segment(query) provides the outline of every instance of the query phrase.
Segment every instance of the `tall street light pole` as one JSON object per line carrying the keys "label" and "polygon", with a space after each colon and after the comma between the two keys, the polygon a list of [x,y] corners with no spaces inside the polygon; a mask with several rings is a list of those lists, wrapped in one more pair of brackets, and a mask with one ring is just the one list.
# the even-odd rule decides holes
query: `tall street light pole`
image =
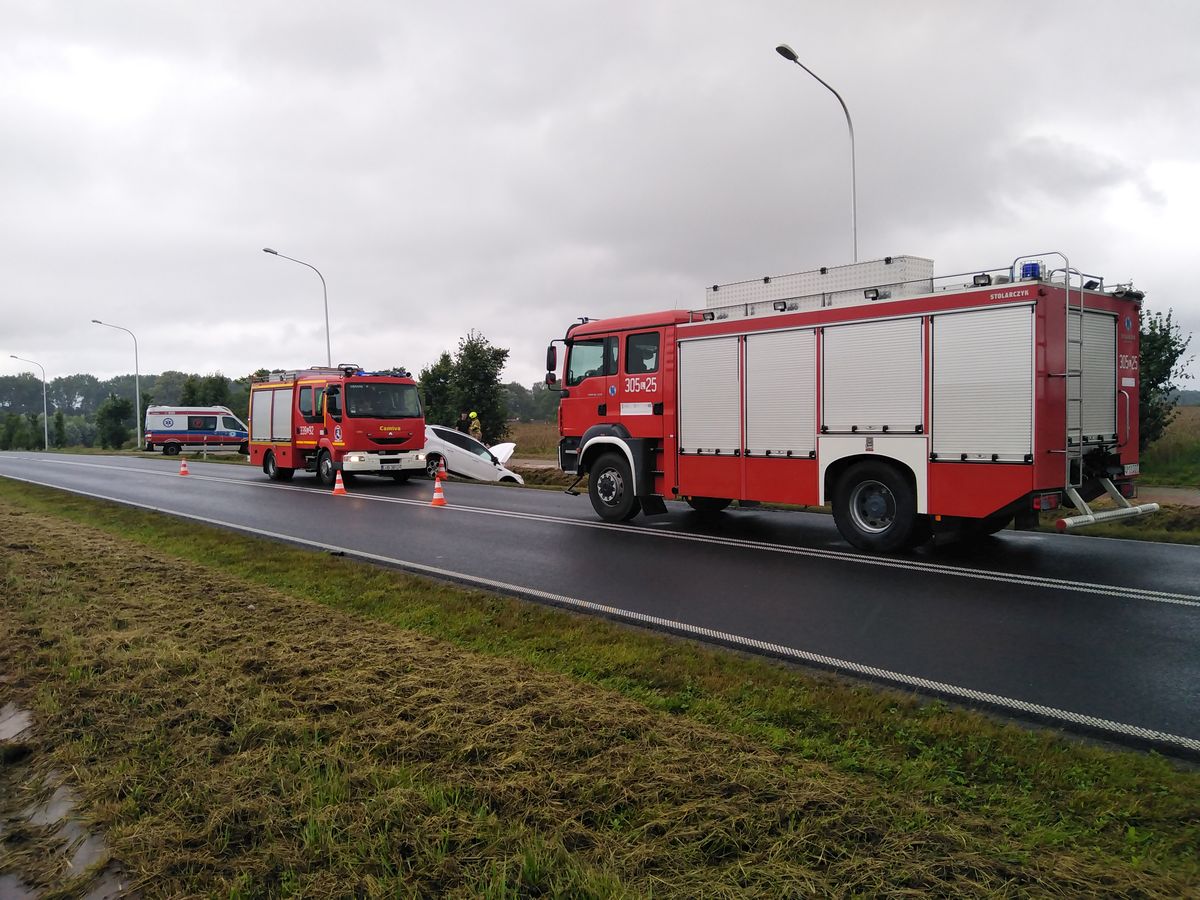
{"label": "tall street light pole", "polygon": [[92,323],[124,331],[130,335],[133,339],[135,355],[135,422],[137,429],[137,449],[142,449],[142,413],[140,405],[140,378],[138,358],[138,349],[136,335],[130,330],[121,326],[103,322],[93,318]]}
{"label": "tall street light pole", "polygon": [[794,50],[786,44],[776,46],[776,52],[786,60],[795,63],[830,91],[836,97],[842,108],[845,115],[849,130],[851,157],[851,216],[854,262],[858,262],[856,219],[856,178],[854,129],[849,111],[843,99],[834,88],[818,76],[800,61]]}
{"label": "tall street light pole", "polygon": [[327,348],[327,365],[332,367],[332,359],[330,345],[330,336],[328,303],[326,282],[321,273],[316,267],[307,262],[284,255],[271,248],[263,248],[263,252],[283,258],[300,264],[306,266],[316,272],[321,281],[323,290],[325,321],[326,338]]}
{"label": "tall street light pole", "polygon": [[43,391],[43,411],[44,433],[44,450],[48,451],[49,447],[48,428],[47,386],[45,369],[40,363],[11,354],[11,358],[36,365],[42,370]]}

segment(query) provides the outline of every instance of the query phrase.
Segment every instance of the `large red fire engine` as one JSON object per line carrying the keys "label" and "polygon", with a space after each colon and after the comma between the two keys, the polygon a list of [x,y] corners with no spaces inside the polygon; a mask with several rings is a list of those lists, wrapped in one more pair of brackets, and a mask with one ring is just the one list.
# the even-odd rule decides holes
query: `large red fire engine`
{"label": "large red fire engine", "polygon": [[390,475],[401,481],[424,468],[424,421],[417,386],[410,377],[366,373],[353,364],[268,374],[251,383],[249,424],[251,461],[260,465],[271,480],[289,481],[297,469],[314,472],[325,485],[333,485],[339,468],[348,477],[356,473]]}
{"label": "large red fire engine", "polygon": [[[1074,269],[1061,253],[1019,257],[1008,267],[935,278],[932,260],[902,256],[708,288],[706,307],[575,323],[568,330],[559,411],[559,467],[588,477],[595,512],[610,522],[665,512],[664,498],[682,498],[698,511],[719,511],[732,503],[832,504],[837,527],[848,542],[862,549],[889,552],[917,545],[942,528],[989,534],[1016,520],[1018,527],[1031,527],[1039,511],[1072,505],[1079,514],[1058,521],[1060,529],[1152,512],[1157,504],[1131,505],[1138,465],[1139,292]],[[547,351],[547,384],[558,384],[556,340]],[[1119,508],[1093,513],[1087,503],[1106,493]]]}

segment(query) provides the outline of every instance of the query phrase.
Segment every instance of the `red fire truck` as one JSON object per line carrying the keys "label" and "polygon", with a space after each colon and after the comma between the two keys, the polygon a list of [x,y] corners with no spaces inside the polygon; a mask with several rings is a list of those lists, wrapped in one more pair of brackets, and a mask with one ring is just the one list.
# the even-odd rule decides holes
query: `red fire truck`
{"label": "red fire truck", "polygon": [[[1079,513],[1059,521],[1060,529],[1153,512],[1157,504],[1131,505],[1138,465],[1139,311],[1143,293],[1076,270],[1062,253],[1019,257],[1006,267],[935,278],[932,260],[904,256],[711,287],[703,310],[675,310],[573,324],[547,351],[547,384],[557,386],[557,342],[566,346],[559,410],[559,467],[588,479],[591,502],[601,518],[615,522],[665,512],[664,499],[679,498],[703,513],[762,502],[813,505],[831,503],[838,528],[846,541],[863,550],[889,552],[916,546],[942,528],[978,534],[1035,524],[1039,510],[1071,506]],[[1093,513],[1087,502],[1107,493],[1119,508]]]}
{"label": "red fire truck", "polygon": [[411,377],[365,373],[356,364],[333,367],[317,367],[296,371],[278,371],[252,381],[250,397],[250,457],[272,480],[288,481],[298,469],[314,472],[322,483],[332,486],[339,468],[348,479],[355,474],[391,475],[399,482],[424,469],[424,421],[417,386]]}

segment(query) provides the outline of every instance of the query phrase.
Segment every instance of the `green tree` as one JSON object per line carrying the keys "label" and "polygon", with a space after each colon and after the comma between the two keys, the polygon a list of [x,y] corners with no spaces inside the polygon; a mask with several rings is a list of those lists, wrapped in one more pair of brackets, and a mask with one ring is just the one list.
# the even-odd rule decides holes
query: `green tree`
{"label": "green tree", "polygon": [[57,409],[54,416],[53,435],[53,443],[55,447],[61,448],[66,446],[66,425],[64,413],[61,409]]}
{"label": "green tree", "polygon": [[433,424],[456,426],[461,410],[456,407],[453,394],[454,363],[449,353],[444,351],[435,363],[421,370],[418,376],[418,380],[422,396],[426,421]]}
{"label": "green tree", "polygon": [[508,417],[523,421],[533,421],[533,408],[531,392],[519,383],[514,381],[504,384],[503,388]]}
{"label": "green tree", "polygon": [[229,385],[229,381],[225,376],[218,372],[206,376],[202,379],[199,390],[199,404],[209,406],[229,406],[231,399]]}
{"label": "green tree", "polygon": [[96,415],[97,432],[102,447],[108,449],[119,449],[130,437],[130,428],[128,424],[133,414],[133,405],[128,399],[119,397],[113,392],[101,405]]}
{"label": "green tree", "polygon": [[503,440],[507,433],[507,411],[500,375],[509,354],[509,349],[493,347],[481,333],[471,330],[460,342],[455,356],[451,396],[458,411],[477,411],[481,426],[483,441],[489,445]]}
{"label": "green tree", "polygon": [[186,373],[175,370],[168,370],[158,375],[153,384],[148,389],[152,391],[156,398],[158,403],[162,405],[174,406],[180,404],[184,385],[188,377]]}
{"label": "green tree", "polygon": [[3,430],[0,434],[0,450],[10,450],[26,448],[30,440],[29,431],[25,417],[18,413],[10,412],[5,418]]}
{"label": "green tree", "polygon": [[30,438],[26,448],[32,450],[49,449],[43,447],[45,440],[45,430],[43,426],[41,414],[31,412],[26,414],[29,421],[29,432]]}
{"label": "green tree", "polygon": [[184,381],[180,394],[179,405],[184,406],[193,406],[200,405],[200,384],[196,375],[188,375]]}
{"label": "green tree", "polygon": [[1180,383],[1192,377],[1185,371],[1193,357],[1185,357],[1192,335],[1184,335],[1173,319],[1173,311],[1169,308],[1166,313],[1156,312],[1143,314],[1140,337],[1139,448],[1142,452],[1162,435],[1177,413]]}
{"label": "green tree", "polygon": [[531,417],[533,421],[544,422],[556,422],[558,408],[561,395],[558,390],[552,390],[543,382],[536,382],[531,387],[531,404],[532,410]]}

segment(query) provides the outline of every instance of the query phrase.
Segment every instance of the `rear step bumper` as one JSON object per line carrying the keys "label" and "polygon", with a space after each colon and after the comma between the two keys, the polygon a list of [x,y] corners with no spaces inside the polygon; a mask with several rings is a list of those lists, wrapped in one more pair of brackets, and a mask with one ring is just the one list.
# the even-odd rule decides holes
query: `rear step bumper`
{"label": "rear step bumper", "polygon": [[1107,493],[1118,505],[1117,509],[1093,512],[1086,502],[1082,500],[1074,487],[1066,487],[1065,492],[1075,507],[1081,514],[1061,519],[1056,522],[1056,529],[1061,532],[1084,526],[1146,515],[1160,510],[1158,503],[1150,503],[1135,505],[1130,504],[1108,478],[1103,478],[1098,481]]}

